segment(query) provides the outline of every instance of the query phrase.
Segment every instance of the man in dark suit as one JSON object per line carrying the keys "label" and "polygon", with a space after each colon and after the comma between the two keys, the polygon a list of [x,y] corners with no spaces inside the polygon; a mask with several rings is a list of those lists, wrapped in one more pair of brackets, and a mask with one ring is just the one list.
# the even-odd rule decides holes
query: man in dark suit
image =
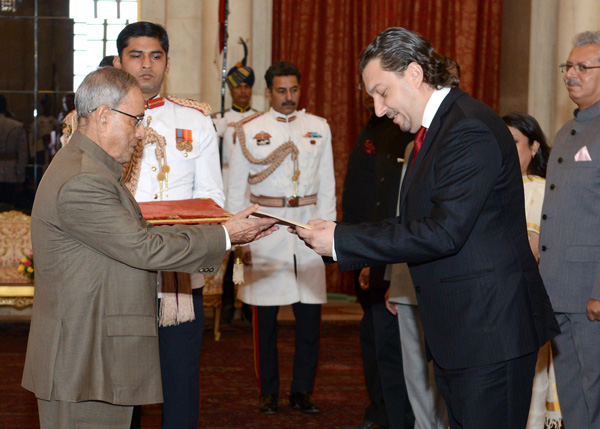
{"label": "man in dark suit", "polygon": [[319,220],[311,221],[312,230],[297,228],[298,235],[320,254],[337,260],[341,270],[408,261],[419,304],[429,357],[433,359],[437,385],[447,404],[451,428],[523,428],[526,424],[538,347],[558,333],[558,327],[527,238],[522,183],[515,143],[502,120],[488,107],[472,98],[457,87],[456,62],[437,54],[428,40],[403,28],[390,28],[379,35],[365,50],[360,65],[367,91],[374,97],[376,115],[390,117],[404,131],[417,132],[410,170],[404,180],[400,198],[400,216],[381,223],[347,225]]}
{"label": "man in dark suit", "polygon": [[[343,428],[372,429],[381,427],[402,428],[414,426],[404,378],[398,319],[386,309],[385,296],[390,284],[384,277],[386,265],[355,271],[355,291],[364,313],[360,325],[360,336],[365,382],[371,402],[366,409],[363,422],[356,426],[348,426]],[[403,132],[387,117],[377,117],[374,112],[373,99],[362,89],[363,104],[373,115],[358,137],[349,158],[342,199],[343,222],[354,223],[371,220],[377,221],[396,215],[397,200],[389,197],[398,193],[405,149],[414,136]]]}

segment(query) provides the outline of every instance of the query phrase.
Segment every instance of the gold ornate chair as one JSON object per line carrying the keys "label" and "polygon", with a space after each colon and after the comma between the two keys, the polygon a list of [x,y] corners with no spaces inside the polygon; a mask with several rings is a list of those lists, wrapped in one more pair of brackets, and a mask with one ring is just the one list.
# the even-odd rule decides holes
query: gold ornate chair
{"label": "gold ornate chair", "polygon": [[33,293],[34,289],[33,285],[18,269],[20,262],[23,257],[32,253],[32,247],[30,233],[30,216],[24,214],[18,211],[9,211],[0,213],[0,305],[5,305],[14,306],[18,308],[23,308],[33,303]]}

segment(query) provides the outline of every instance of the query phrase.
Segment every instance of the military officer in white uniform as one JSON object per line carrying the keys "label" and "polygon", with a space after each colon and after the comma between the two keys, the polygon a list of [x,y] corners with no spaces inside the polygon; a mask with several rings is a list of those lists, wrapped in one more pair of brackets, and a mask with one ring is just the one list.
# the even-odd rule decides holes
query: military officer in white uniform
{"label": "military officer in white uniform", "polygon": [[[124,181],[138,202],[200,198],[210,198],[223,207],[225,199],[222,182],[216,133],[210,115],[210,105],[192,100],[173,97],[164,98],[159,94],[164,78],[169,69],[168,47],[168,35],[162,26],[147,22],[138,22],[126,26],[119,35],[117,41],[118,56],[114,61],[114,66],[123,69],[136,77],[141,88],[146,104],[146,133],[142,144],[138,145],[130,163],[125,169]],[[160,303],[159,340],[163,393],[162,428],[197,428],[199,419],[199,389],[200,355],[204,317],[202,294],[203,278],[201,274],[187,275],[183,273],[162,273],[162,291]],[[135,413],[133,427],[138,424]]]}
{"label": "military officer in white uniform", "polygon": [[[166,156],[163,163],[159,163],[156,153],[156,144],[145,144],[141,161],[140,177],[135,195],[136,201],[179,200],[194,198],[210,198],[223,208],[225,201],[224,191],[219,164],[219,155],[216,131],[209,116],[210,105],[193,100],[174,97],[162,97],[158,94],[146,102],[147,124],[166,140],[165,152]],[[169,172],[160,176],[160,165],[167,165]]]}
{"label": "military officer in white uniform", "polygon": [[[236,130],[236,140],[231,153],[227,208],[232,211],[249,203],[244,199],[246,187],[250,183],[250,200],[261,204],[261,210],[301,222],[306,222],[317,215],[333,221],[336,217],[335,184],[330,130],[325,119],[296,110],[300,95],[300,72],[293,64],[280,62],[270,66],[265,75],[267,85],[266,96],[270,101],[272,108],[264,114],[257,114],[238,123]],[[296,333],[293,378],[290,391],[290,405],[308,414],[320,411],[311,399],[318,359],[321,305],[326,302],[325,268],[322,259],[282,228],[260,246],[244,246],[244,262],[251,265],[246,275],[246,285],[240,287],[238,296],[243,302],[253,305],[255,337],[259,346],[255,353],[260,382],[260,410],[269,415],[278,411],[279,376],[277,358],[277,315],[280,305],[292,305],[296,321]]]}

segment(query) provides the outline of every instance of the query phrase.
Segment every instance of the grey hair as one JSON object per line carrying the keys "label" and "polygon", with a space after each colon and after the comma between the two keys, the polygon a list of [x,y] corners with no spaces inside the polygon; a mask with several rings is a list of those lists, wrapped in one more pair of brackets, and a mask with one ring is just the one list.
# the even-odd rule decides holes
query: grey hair
{"label": "grey hair", "polygon": [[112,67],[101,67],[87,75],[82,82],[76,92],[74,102],[78,120],[91,114],[95,109],[101,105],[105,105],[109,107],[118,107],[124,100],[132,89],[139,86],[136,78],[123,70]]}
{"label": "grey hair", "polygon": [[573,45],[577,47],[588,44],[596,44],[600,45],[600,31],[587,31],[578,34],[574,37],[573,41]]}

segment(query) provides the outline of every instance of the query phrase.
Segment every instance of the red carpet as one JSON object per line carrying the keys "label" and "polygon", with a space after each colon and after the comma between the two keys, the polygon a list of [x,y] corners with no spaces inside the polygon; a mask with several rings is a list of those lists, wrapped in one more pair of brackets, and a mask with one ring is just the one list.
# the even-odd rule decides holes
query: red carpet
{"label": "red carpet", "polygon": [[[291,408],[287,401],[291,381],[294,329],[294,325],[283,321],[279,333],[279,354],[281,383],[280,398],[280,413],[268,417],[259,413],[257,384],[253,369],[252,336],[250,325],[237,324],[232,327],[223,327],[220,342],[215,342],[209,325],[205,331],[202,358],[201,387],[201,411],[200,428],[242,428],[246,427],[275,428],[334,428],[344,425],[355,424],[361,421],[368,399],[365,391],[359,345],[358,322],[324,322],[322,328],[320,362],[315,391],[313,398],[322,411],[316,415],[305,415]],[[0,428],[39,428],[36,400],[33,395],[19,386],[24,361],[29,323],[0,323],[0,364],[2,381],[0,385]],[[142,426],[146,428],[160,428],[160,405],[143,406],[142,417]]]}

